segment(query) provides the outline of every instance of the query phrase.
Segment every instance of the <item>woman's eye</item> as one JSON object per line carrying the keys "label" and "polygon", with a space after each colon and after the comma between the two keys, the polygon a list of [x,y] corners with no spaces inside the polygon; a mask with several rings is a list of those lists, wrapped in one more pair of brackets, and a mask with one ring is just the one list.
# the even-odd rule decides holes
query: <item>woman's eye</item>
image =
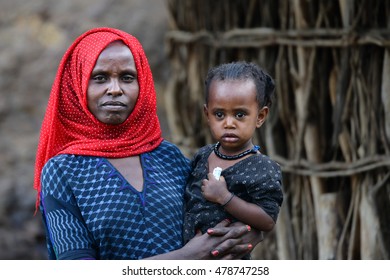
{"label": "woman's eye", "polygon": [[135,79],[136,78],[132,75],[124,75],[122,78],[123,81],[125,82],[129,82],[129,83],[134,81]]}
{"label": "woman's eye", "polygon": [[93,76],[93,80],[98,82],[102,82],[106,81],[106,77],[103,75],[95,75],[97,76]]}

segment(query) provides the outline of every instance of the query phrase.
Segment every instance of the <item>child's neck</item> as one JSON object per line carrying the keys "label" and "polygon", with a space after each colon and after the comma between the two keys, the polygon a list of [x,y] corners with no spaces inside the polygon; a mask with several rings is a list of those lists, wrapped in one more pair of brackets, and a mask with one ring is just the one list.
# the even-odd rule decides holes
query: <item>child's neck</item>
{"label": "child's neck", "polygon": [[222,170],[226,169],[241,161],[244,158],[242,158],[235,160],[225,160],[220,158],[216,156],[214,152],[212,152],[209,157],[208,160],[208,169],[211,174],[215,168],[218,167],[222,168]]}
{"label": "child's neck", "polygon": [[249,149],[243,150],[242,152],[232,155],[228,155],[221,152],[221,145],[218,141],[214,146],[214,148],[213,150],[216,156],[222,159],[227,160],[235,160],[243,158],[250,154],[256,154],[259,148],[258,146],[254,146],[251,144]]}
{"label": "child's neck", "polygon": [[258,146],[255,146],[255,148],[256,152],[249,153],[240,158],[234,159],[229,160],[221,158],[216,155],[215,151],[212,152],[208,158],[208,171],[212,173],[215,167],[221,167],[223,170],[234,165],[239,162],[249,157],[255,153],[258,153]]}

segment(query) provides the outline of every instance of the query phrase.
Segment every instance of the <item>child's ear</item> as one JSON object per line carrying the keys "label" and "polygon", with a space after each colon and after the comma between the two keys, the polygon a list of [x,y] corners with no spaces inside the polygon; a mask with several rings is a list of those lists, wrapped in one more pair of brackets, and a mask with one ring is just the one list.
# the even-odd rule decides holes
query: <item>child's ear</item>
{"label": "child's ear", "polygon": [[257,128],[260,128],[265,121],[269,112],[269,108],[266,106],[264,106],[261,110],[260,108],[258,115],[256,125]]}
{"label": "child's ear", "polygon": [[203,109],[205,116],[207,119],[208,120],[209,120],[208,111],[208,109],[207,104],[204,104]]}

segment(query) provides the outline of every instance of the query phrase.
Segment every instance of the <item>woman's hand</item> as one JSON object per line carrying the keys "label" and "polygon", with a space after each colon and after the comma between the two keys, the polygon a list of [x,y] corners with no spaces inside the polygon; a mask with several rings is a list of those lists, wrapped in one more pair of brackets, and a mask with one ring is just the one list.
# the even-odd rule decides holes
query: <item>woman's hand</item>
{"label": "woman's hand", "polygon": [[208,232],[203,234],[199,233],[193,238],[183,247],[177,250],[148,258],[149,259],[160,259],[171,260],[186,259],[190,260],[199,259],[239,259],[253,249],[256,244],[262,241],[262,235],[257,231],[251,230],[250,227],[242,223],[237,223],[231,224],[229,220],[224,220],[214,227],[209,229]]}
{"label": "woman's hand", "polygon": [[239,225],[229,226],[231,221],[224,220],[213,228],[209,229],[207,233],[203,234],[199,233],[193,238],[181,249],[185,251],[186,258],[191,259],[232,259],[239,255],[245,255],[251,251],[252,247],[249,243],[244,243],[242,238],[251,228],[243,224]]}
{"label": "woman's hand", "polygon": [[223,221],[214,228],[208,229],[208,234],[214,236],[224,235],[225,236],[238,236],[234,239],[229,239],[222,243],[214,249],[212,255],[215,257],[220,256],[220,259],[241,259],[245,255],[251,252],[255,246],[259,243],[264,240],[263,232],[253,229],[248,225],[241,222],[230,223],[226,221]]}

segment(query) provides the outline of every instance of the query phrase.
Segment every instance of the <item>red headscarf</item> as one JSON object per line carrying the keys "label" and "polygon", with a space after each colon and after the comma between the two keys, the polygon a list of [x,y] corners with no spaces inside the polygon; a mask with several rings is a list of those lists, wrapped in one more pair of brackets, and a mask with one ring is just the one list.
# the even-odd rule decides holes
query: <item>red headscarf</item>
{"label": "red headscarf", "polygon": [[[60,63],[51,91],[46,113],[42,124],[36,157],[34,187],[38,191],[37,207],[39,203],[39,195],[41,187],[40,177],[43,166],[49,159],[59,154],[72,154],[118,158],[138,155],[155,149],[162,141],[161,131],[157,114],[156,95],[151,70],[142,46],[136,38],[129,34],[120,30],[104,27],[90,30],[78,37],[65,53]],[[119,125],[108,125],[97,120],[87,108],[87,91],[90,75],[101,52],[112,42],[120,39],[129,47],[135,62],[140,92],[134,109],[126,121]]]}

